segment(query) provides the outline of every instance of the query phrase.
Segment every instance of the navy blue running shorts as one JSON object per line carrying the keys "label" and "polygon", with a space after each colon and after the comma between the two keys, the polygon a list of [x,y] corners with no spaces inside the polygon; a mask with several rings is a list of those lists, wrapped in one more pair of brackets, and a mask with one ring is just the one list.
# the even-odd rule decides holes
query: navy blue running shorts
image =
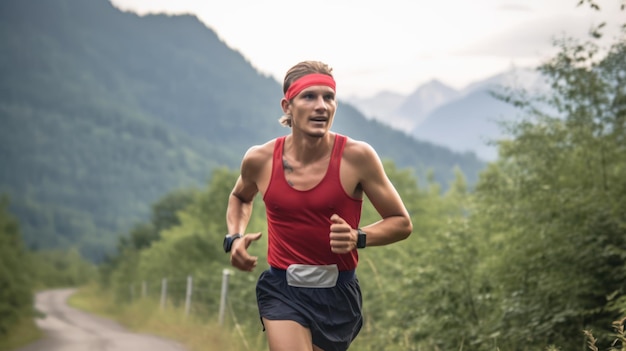
{"label": "navy blue running shorts", "polygon": [[260,316],[269,320],[289,320],[297,322],[311,331],[313,344],[325,351],[345,351],[358,334],[363,324],[362,313],[362,296],[358,280],[355,274],[346,279],[339,279],[335,287],[329,288],[309,288],[295,287],[288,285],[283,271],[272,269],[262,272],[259,278],[256,288],[257,300]]}

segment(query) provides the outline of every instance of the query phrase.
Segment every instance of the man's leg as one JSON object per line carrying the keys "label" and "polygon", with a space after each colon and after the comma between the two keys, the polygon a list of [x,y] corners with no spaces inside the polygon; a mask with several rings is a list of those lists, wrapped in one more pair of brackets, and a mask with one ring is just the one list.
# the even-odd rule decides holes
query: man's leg
{"label": "man's leg", "polygon": [[311,333],[309,329],[294,321],[288,320],[270,320],[263,318],[263,323],[265,327],[270,351],[292,351],[296,350],[301,351],[324,351],[321,349],[312,345],[312,340]]}

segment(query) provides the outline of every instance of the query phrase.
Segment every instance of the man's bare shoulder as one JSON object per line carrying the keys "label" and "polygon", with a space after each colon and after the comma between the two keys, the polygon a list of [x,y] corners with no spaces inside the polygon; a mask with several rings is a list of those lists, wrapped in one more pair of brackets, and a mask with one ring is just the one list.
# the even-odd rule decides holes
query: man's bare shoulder
{"label": "man's bare shoulder", "polygon": [[368,143],[364,141],[356,140],[351,138],[347,138],[346,144],[344,150],[344,158],[349,161],[358,163],[376,161],[378,160],[378,156],[374,148]]}
{"label": "man's bare shoulder", "polygon": [[242,165],[247,166],[257,167],[261,166],[272,159],[276,138],[263,144],[253,146],[248,149],[245,154],[243,158]]}

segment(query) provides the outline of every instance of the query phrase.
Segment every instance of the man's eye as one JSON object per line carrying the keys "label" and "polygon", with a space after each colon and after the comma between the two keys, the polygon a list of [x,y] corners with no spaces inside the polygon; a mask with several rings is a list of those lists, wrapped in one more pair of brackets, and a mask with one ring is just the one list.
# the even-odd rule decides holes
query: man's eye
{"label": "man's eye", "polygon": [[313,99],[314,97],[314,95],[312,94],[305,94],[304,93],[303,98],[308,99]]}

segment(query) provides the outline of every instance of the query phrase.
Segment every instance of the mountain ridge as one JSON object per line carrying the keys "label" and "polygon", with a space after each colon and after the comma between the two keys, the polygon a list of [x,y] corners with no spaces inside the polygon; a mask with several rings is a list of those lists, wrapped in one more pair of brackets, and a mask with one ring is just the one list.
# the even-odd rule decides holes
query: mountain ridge
{"label": "mountain ridge", "polygon": [[389,108],[385,101],[378,101],[378,94],[368,98],[352,98],[352,103],[365,114],[372,110],[376,110],[378,114],[372,117],[418,139],[447,147],[458,152],[472,152],[485,161],[494,161],[497,157],[497,147],[494,142],[507,136],[499,124],[517,118],[517,110],[493,96],[492,92],[502,92],[506,89],[522,89],[532,93],[545,91],[546,87],[539,73],[530,68],[513,67],[507,70],[478,81],[473,82],[462,89],[454,89],[437,80],[427,82],[418,87],[409,95],[395,94],[396,105]]}

